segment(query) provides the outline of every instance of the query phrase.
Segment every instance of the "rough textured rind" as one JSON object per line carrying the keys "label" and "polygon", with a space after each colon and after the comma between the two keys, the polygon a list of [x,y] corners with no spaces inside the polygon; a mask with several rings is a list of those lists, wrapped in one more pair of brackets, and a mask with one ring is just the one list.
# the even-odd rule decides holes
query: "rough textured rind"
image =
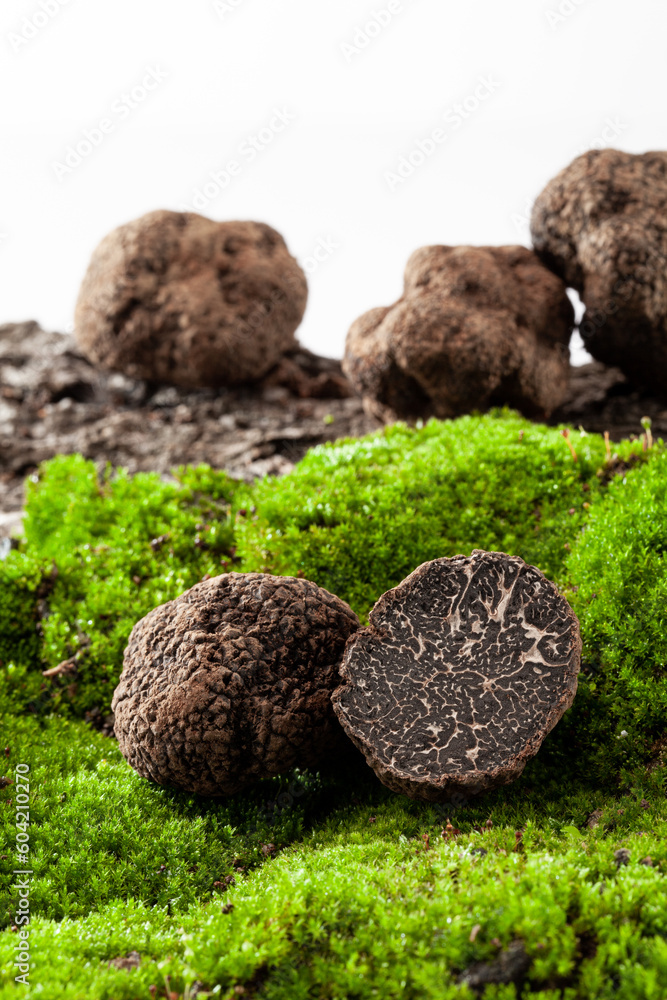
{"label": "rough textured rind", "polygon": [[297,346],[293,335],[302,318],[307,300],[306,278],[278,232],[264,223],[239,221],[217,222],[196,214],[158,210],[109,232],[94,251],[80,290],[75,317],[75,335],[80,346],[93,362],[131,377],[191,387],[233,385],[260,379],[280,360],[284,352]]}
{"label": "rough textured rind", "polygon": [[636,155],[612,149],[592,150],[580,156],[548,183],[532,207],[531,232],[534,246],[542,261],[579,293],[587,308],[580,329],[585,346],[596,359],[621,369],[632,381],[664,395],[667,376],[667,152],[652,152]]}
{"label": "rough textured rind", "polygon": [[338,681],[338,668],[347,637],[359,627],[358,618],[344,602],[307,580],[254,573],[231,573],[199,583],[178,598],[153,610],[133,628],[125,654],[123,671],[112,702],[116,735],[123,755],[139,774],[154,781],[209,796],[233,794],[257,781],[296,766],[313,766],[345,739],[332,711],[330,696]]}
{"label": "rough textured rind", "polygon": [[523,247],[426,246],[414,252],[406,265],[403,296],[391,307],[374,308],[357,319],[348,331],[343,369],[362,398],[369,413],[385,421],[436,416],[443,419],[496,405],[510,405],[530,416],[546,417],[566,396],[569,367],[568,346],[575,316],[561,280],[545,267],[533,252]]}
{"label": "rough textured rind", "polygon": [[397,587],[382,596],[369,614],[370,627],[359,630],[348,642],[340,671],[343,684],[334,692],[332,705],[343,727],[383,783],[396,792],[433,801],[445,800],[454,792],[475,794],[513,781],[575,698],[581,649],[578,621],[567,602],[539,570],[503,553],[475,550],[470,557],[443,558],[422,564]]}

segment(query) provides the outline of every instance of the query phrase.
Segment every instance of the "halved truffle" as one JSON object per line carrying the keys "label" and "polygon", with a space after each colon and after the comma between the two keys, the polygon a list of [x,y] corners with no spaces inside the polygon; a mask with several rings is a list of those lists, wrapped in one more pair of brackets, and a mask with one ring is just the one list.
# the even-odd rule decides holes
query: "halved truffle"
{"label": "halved truffle", "polygon": [[199,583],[174,600],[156,608],[134,626],[125,654],[123,671],[112,701],[116,733],[122,754],[139,774],[156,782],[211,796],[234,794],[258,780],[278,774],[294,766],[313,766],[345,740],[332,710],[330,695],[339,682],[338,669],[347,639],[360,623],[347,604],[308,580],[255,573],[229,573]]}
{"label": "halved truffle", "polygon": [[538,569],[504,553],[475,550],[470,557],[441,558],[422,564],[399,585],[382,596],[371,611],[369,628],[360,629],[348,642],[341,667],[342,684],[333,695],[334,710],[346,732],[385,786],[414,798],[443,801],[454,792],[474,794],[515,780],[575,698],[582,645],[577,618],[557,589]]}

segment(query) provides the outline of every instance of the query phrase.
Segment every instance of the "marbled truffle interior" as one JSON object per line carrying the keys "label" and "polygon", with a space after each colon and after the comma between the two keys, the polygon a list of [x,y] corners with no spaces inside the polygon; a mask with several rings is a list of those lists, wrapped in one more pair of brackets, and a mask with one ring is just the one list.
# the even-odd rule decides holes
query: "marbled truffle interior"
{"label": "marbled truffle interior", "polygon": [[515,778],[575,697],[581,643],[576,619],[568,604],[541,572],[513,556],[476,551],[470,556],[435,560],[416,569],[401,585],[381,597],[370,614],[370,628],[360,630],[348,643],[340,674],[346,682],[333,696],[339,720],[381,778],[391,787],[430,798],[441,789],[459,787],[477,791]]}

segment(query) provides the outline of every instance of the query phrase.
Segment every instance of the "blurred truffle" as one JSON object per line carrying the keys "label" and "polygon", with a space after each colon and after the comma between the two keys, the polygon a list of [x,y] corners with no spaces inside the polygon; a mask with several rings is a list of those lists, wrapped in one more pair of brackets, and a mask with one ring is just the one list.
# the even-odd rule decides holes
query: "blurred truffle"
{"label": "blurred truffle", "polygon": [[307,292],[306,278],[279,233],[266,224],[254,222],[216,222],[196,214],[158,210],[109,232],[94,251],[80,290],[75,317],[75,335],[82,350],[95,364],[138,378],[190,387],[231,385],[259,380],[297,343],[293,335],[305,311]]}
{"label": "blurred truffle", "polygon": [[372,309],[354,322],[348,333],[343,367],[370,414],[386,421],[430,417],[448,418],[497,405],[509,405],[532,417],[545,417],[562,402],[566,394],[569,369],[568,345],[575,317],[563,283],[541,263],[533,252],[523,247],[429,246],[413,252],[406,266],[403,296],[393,306]]}

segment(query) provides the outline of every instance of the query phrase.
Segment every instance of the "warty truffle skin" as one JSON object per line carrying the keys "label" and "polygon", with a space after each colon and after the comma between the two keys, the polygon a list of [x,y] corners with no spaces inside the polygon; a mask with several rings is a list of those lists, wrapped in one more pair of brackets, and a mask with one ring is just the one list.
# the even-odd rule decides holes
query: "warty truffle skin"
{"label": "warty truffle skin", "polygon": [[194,213],[157,210],[114,229],[95,248],[80,289],[75,314],[75,335],[80,348],[93,363],[131,377],[195,388],[206,386],[231,386],[261,379],[283,356],[284,352],[297,346],[294,333],[304,314],[308,288],[303,270],[289,252],[282,236],[267,224],[250,221],[215,221]]}
{"label": "warty truffle skin", "polygon": [[664,397],[667,393],[667,151],[633,154],[614,149],[590,150],[577,158],[549,182],[534,203],[531,220],[531,233],[535,250],[545,264],[578,292],[587,309],[579,330],[586,348],[599,362],[620,368],[633,383]]}
{"label": "warty truffle skin", "polygon": [[122,674],[112,700],[116,733],[122,753],[139,774],[155,782],[208,796],[230,795],[295,766],[310,767],[347,742],[334,716],[330,696],[339,681],[338,669],[347,637],[360,626],[356,615],[343,601],[308,580],[257,573],[228,573],[197,584],[177,598],[153,610],[134,626],[126,649]]}
{"label": "warty truffle skin", "polygon": [[396,792],[431,801],[445,801],[454,793],[474,795],[515,780],[575,698],[581,649],[578,621],[567,602],[539,570],[505,553],[474,551],[470,557],[441,558],[422,564],[397,587],[382,596],[369,614],[370,627],[358,630],[348,641],[340,672],[343,683],[333,694],[334,709],[345,731],[383,783]]}
{"label": "warty truffle skin", "polygon": [[570,369],[568,347],[575,316],[563,282],[550,271],[531,250],[520,246],[425,246],[412,253],[405,268],[403,295],[393,306],[373,308],[354,321],[347,334],[343,369],[371,415],[386,422],[430,417],[449,418],[498,405],[509,405],[532,417],[544,418],[561,403],[566,393]]}

